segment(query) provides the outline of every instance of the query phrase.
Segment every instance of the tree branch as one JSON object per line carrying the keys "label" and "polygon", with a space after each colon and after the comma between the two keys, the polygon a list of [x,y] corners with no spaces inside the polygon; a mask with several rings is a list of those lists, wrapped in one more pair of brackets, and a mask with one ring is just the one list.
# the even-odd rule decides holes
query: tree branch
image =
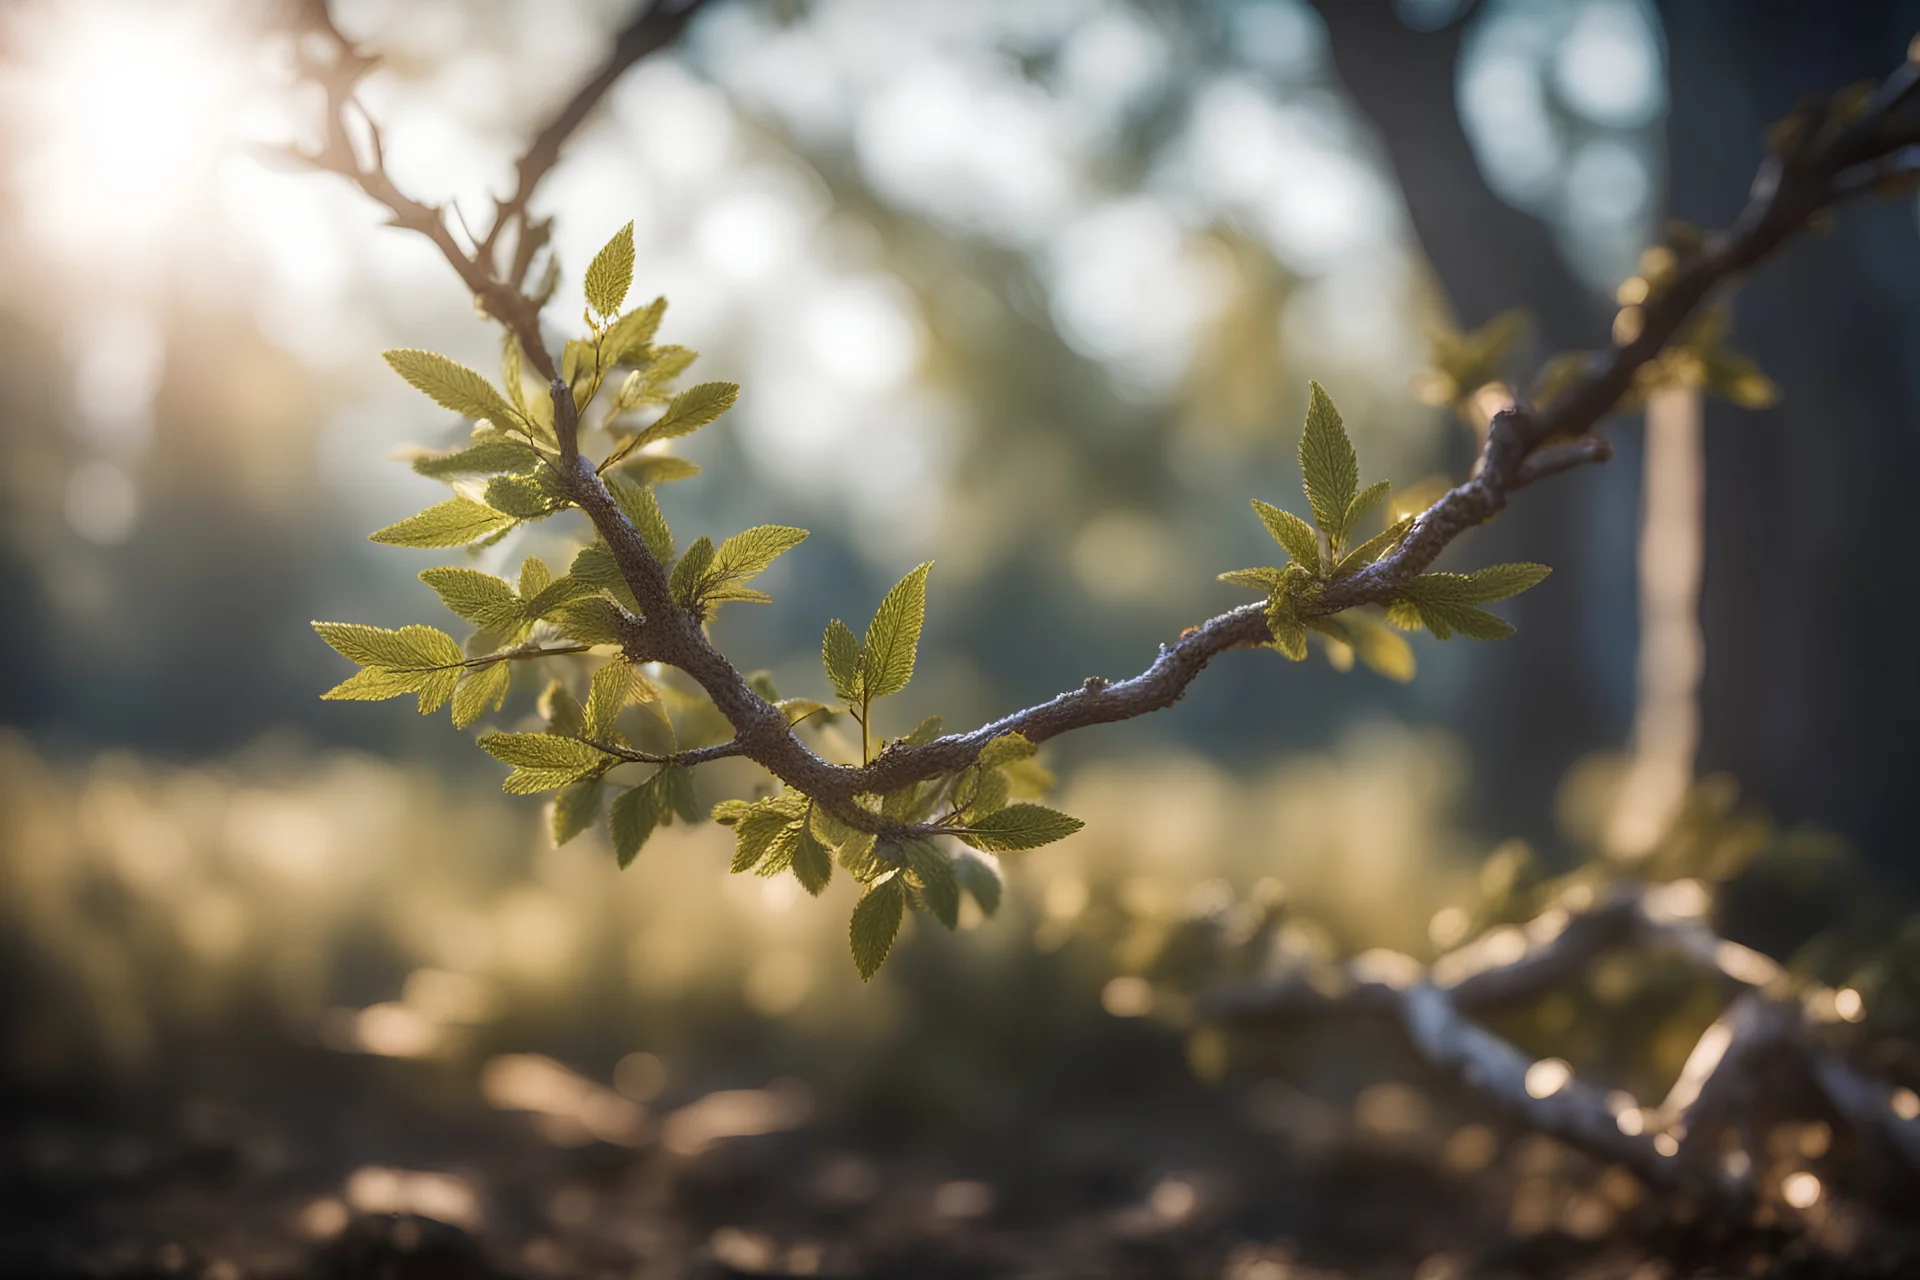
{"label": "tree branch", "polygon": [[[1500,926],[1424,968],[1405,956],[1386,964],[1365,955],[1325,972],[1290,971],[1274,978],[1228,985],[1203,994],[1198,1006],[1201,1017],[1231,1024],[1273,1026],[1358,1017],[1392,1024],[1426,1063],[1513,1120],[1601,1159],[1624,1165],[1655,1190],[1692,1192],[1725,1212],[1743,1212],[1753,1199],[1750,1177],[1731,1173],[1720,1163],[1722,1134],[1764,1132],[1763,1120],[1804,1084],[1818,1090],[1841,1121],[1920,1175],[1920,1122],[1895,1113],[1888,1086],[1861,1073],[1819,1041],[1802,997],[1774,990],[1779,967],[1718,937],[1700,917],[1673,911],[1672,888],[1620,884],[1579,913],[1555,906],[1524,926]],[[1571,1076],[1541,1099],[1528,1086],[1529,1057],[1472,1021],[1474,1015],[1542,998],[1607,954],[1633,947],[1671,946],[1686,958],[1734,979],[1741,992],[1703,1035],[1664,1102],[1626,1129],[1603,1094]],[[1752,959],[1728,964],[1727,947]]]}
{"label": "tree branch", "polygon": [[[871,764],[834,766],[805,747],[784,718],[708,640],[701,619],[672,600],[666,572],[579,449],[574,401],[539,333],[540,299],[525,290],[532,243],[544,239],[545,225],[529,222],[528,205],[567,139],[627,67],[677,36],[701,0],[670,8],[658,3],[622,33],[604,66],[537,136],[519,163],[517,190],[497,206],[493,227],[472,255],[459,248],[439,207],[417,202],[398,190],[385,172],[375,129],[372,156],[363,162],[346,121],[355,86],[374,62],[339,35],[320,0],[310,0],[308,27],[330,41],[330,56],[317,56],[301,44],[300,69],[327,90],[326,141],[307,161],[346,177],[390,211],[395,224],[430,238],[483,307],[519,340],[531,364],[552,384],[563,488],[608,547],[643,613],[625,649],[682,669],[700,686],[735,730],[734,748],[853,826],[885,834],[906,835],[911,829],[872,812],[857,801],[964,769],[992,739],[1015,731],[1038,743],[1078,729],[1137,717],[1171,706],[1219,653],[1271,642],[1263,604],[1246,604],[1188,630],[1137,676],[1111,684],[1095,677],[1076,689],[973,730],[914,746],[891,743]],[[1761,169],[1747,206],[1732,228],[1683,262],[1674,279],[1637,309],[1637,332],[1590,362],[1584,373],[1543,409],[1518,406],[1494,418],[1477,473],[1424,511],[1397,548],[1344,579],[1323,580],[1298,604],[1303,617],[1325,617],[1360,605],[1388,605],[1462,533],[1497,516],[1518,489],[1611,454],[1595,430],[1713,292],[1748,271],[1824,211],[1872,186],[1862,175],[1881,175],[1920,141],[1920,120],[1912,119],[1917,68],[1905,63],[1853,119],[1829,119],[1825,105],[1802,113],[1793,139]],[[503,277],[494,256],[509,225],[518,237],[512,266]]]}

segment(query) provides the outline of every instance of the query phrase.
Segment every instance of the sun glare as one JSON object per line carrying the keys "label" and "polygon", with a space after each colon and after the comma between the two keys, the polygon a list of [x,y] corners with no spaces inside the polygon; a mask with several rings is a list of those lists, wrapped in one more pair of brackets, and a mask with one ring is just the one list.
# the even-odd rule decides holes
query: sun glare
{"label": "sun glare", "polygon": [[31,141],[17,173],[23,203],[37,231],[53,246],[73,254],[148,248],[190,212],[227,140],[240,83],[238,55],[224,46],[210,11],[198,5],[95,0],[17,12],[23,56],[14,85]]}

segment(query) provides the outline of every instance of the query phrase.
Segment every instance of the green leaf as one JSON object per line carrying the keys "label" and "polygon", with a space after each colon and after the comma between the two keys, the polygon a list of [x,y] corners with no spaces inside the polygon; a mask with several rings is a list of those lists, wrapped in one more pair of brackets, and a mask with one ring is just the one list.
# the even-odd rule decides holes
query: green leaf
{"label": "green leaf", "polygon": [[584,709],[584,736],[599,741],[614,741],[615,724],[620,711],[632,697],[638,673],[633,665],[622,659],[614,659],[598,669],[592,677],[589,697]]}
{"label": "green leaf", "polygon": [[1278,568],[1264,567],[1230,571],[1217,575],[1218,580],[1269,594],[1281,586],[1284,580],[1282,572]]}
{"label": "green leaf", "polygon": [[522,599],[530,602],[549,587],[553,580],[551,570],[540,557],[530,555],[523,561],[518,578],[518,591]]}
{"label": "green leaf", "polygon": [[628,458],[620,464],[618,473],[641,485],[652,486],[691,478],[701,474],[701,467],[689,460],[675,455],[657,453]]}
{"label": "green leaf", "polygon": [[609,364],[633,364],[644,358],[663,318],[667,303],[665,297],[657,297],[648,305],[629,312],[614,323],[603,340],[603,353]]}
{"label": "green leaf", "polygon": [[1409,515],[1394,523],[1380,534],[1347,552],[1336,566],[1332,576],[1336,581],[1374,562],[1398,547],[1413,527],[1417,517]]}
{"label": "green leaf", "polygon": [[498,710],[509,689],[511,677],[508,662],[501,661],[467,671],[456,686],[452,699],[452,721],[457,728],[466,729],[489,710]]}
{"label": "green leaf", "polygon": [[995,914],[1003,896],[1003,881],[997,869],[973,851],[962,849],[954,857],[954,870],[961,888],[974,898],[984,914],[990,917]]}
{"label": "green leaf", "polygon": [[547,723],[547,733],[573,737],[584,736],[585,714],[584,709],[563,681],[556,678],[550,681],[538,701],[538,710]]}
{"label": "green leaf", "polygon": [[561,846],[594,824],[598,817],[604,784],[601,778],[593,777],[563,787],[555,798],[551,819],[551,832],[555,846]]}
{"label": "green leaf", "polygon": [[397,670],[376,666],[369,666],[358,671],[352,676],[321,695],[323,700],[381,700],[421,691],[432,672],[417,669]]}
{"label": "green leaf", "polygon": [[498,627],[517,620],[521,613],[521,602],[505,579],[475,570],[455,567],[438,567],[421,571],[418,578],[433,589],[448,609],[461,618],[482,627]]}
{"label": "green leaf", "polygon": [[944,728],[944,717],[937,715],[927,717],[912,731],[898,741],[907,746],[920,746],[932,742],[940,736]]}
{"label": "green leaf", "polygon": [[802,698],[778,699],[773,703],[784,715],[790,727],[818,713],[829,710],[827,705],[814,700]]}
{"label": "green leaf", "polygon": [[676,602],[689,609],[695,609],[699,603],[699,588],[714,557],[715,549],[709,537],[702,535],[687,550],[672,570],[669,583],[670,593]]}
{"label": "green leaf", "polygon": [[387,363],[405,380],[444,408],[470,419],[491,421],[497,426],[506,427],[520,423],[520,417],[495,388],[480,374],[438,353],[412,349],[395,349],[383,353]]}
{"label": "green leaf", "polygon": [[568,576],[592,590],[604,590],[615,596],[623,605],[637,613],[638,606],[611,551],[603,542],[593,542],[579,551],[569,568]]}
{"label": "green leaf", "polygon": [[390,630],[364,624],[317,622],[311,624],[322,639],[342,655],[361,665],[418,670],[455,666],[463,662],[465,655],[452,637],[434,628],[416,625]]}
{"label": "green leaf", "polygon": [[897,938],[905,902],[905,888],[900,875],[894,874],[872,886],[856,905],[850,923],[850,946],[856,966],[863,980],[870,980],[885,961]]}
{"label": "green leaf", "polygon": [[839,697],[849,704],[858,703],[861,699],[862,654],[859,640],[842,621],[835,619],[828,624],[823,637],[823,666]]}
{"label": "green leaf", "polygon": [[628,867],[658,824],[657,806],[658,794],[652,778],[648,781],[625,791],[612,804],[609,814],[609,828],[620,869]]}
{"label": "green leaf", "polygon": [[646,428],[635,437],[631,447],[640,447],[661,440],[686,436],[713,422],[734,405],[740,389],[737,384],[721,382],[697,384],[681,393],[672,400],[662,417]]}
{"label": "green leaf", "polygon": [[1465,575],[1467,592],[1462,599],[1475,604],[1503,600],[1524,592],[1545,579],[1552,572],[1548,566],[1529,562],[1516,562],[1490,566]]}
{"label": "green leaf", "polygon": [[442,668],[425,673],[417,698],[417,709],[422,715],[434,713],[450,699],[454,693],[462,673],[460,668]]}
{"label": "green leaf", "polygon": [[585,275],[584,288],[588,304],[597,314],[609,318],[619,311],[631,286],[635,257],[632,222],[630,221],[606,243],[591,262]]}
{"label": "green leaf", "polygon": [[903,844],[902,849],[910,875],[918,882],[918,897],[921,903],[942,925],[951,930],[957,927],[960,896],[960,888],[952,860],[927,841],[914,840]]}
{"label": "green leaf", "polygon": [[1306,495],[1319,528],[1334,538],[1344,537],[1344,519],[1355,498],[1358,481],[1357,460],[1340,415],[1329,396],[1317,382],[1310,382],[1310,403],[1298,453]]}
{"label": "green leaf", "polygon": [[892,695],[905,688],[913,675],[918,643],[924,620],[926,579],[932,565],[930,560],[918,566],[897,583],[884,598],[867,630],[861,651],[861,665],[863,697],[871,699]]}
{"label": "green leaf", "polygon": [[1266,616],[1274,648],[1293,661],[1304,661],[1307,655],[1306,629],[1291,599],[1283,593],[1277,592],[1269,598]]}
{"label": "green leaf", "polygon": [[1081,829],[1085,823],[1068,815],[1036,804],[1022,803],[1009,806],[956,833],[965,843],[990,852],[1004,852],[1030,849],[1060,840]]}
{"label": "green leaf", "polygon": [[1360,661],[1379,674],[1400,683],[1409,683],[1416,673],[1416,660],[1412,648],[1401,636],[1370,618],[1357,616],[1350,619],[1351,643]]}
{"label": "green leaf", "polygon": [[1383,480],[1370,485],[1358,494],[1347,507],[1342,521],[1341,532],[1342,537],[1348,536],[1370,509],[1386,497],[1390,488],[1389,482]]}
{"label": "green leaf", "polygon": [[622,512],[638,531],[658,563],[664,566],[672,563],[675,555],[674,540],[654,495],[645,485],[623,477],[614,477],[607,486]]}
{"label": "green leaf", "polygon": [[687,825],[697,825],[701,816],[695,792],[691,769],[678,765],[667,765],[662,768],[654,779],[661,798],[659,808],[663,825],[669,823],[675,814]]}
{"label": "green leaf", "polygon": [[1416,601],[1412,602],[1423,624],[1437,639],[1447,640],[1455,633],[1474,639],[1485,640],[1503,639],[1513,634],[1515,629],[1510,623],[1487,611],[1474,606],[1444,600]]}
{"label": "green leaf", "polygon": [[540,456],[531,446],[517,441],[496,438],[482,441],[466,449],[444,454],[425,454],[411,459],[411,466],[415,473],[432,478],[444,478],[452,476],[527,472],[539,464]]}
{"label": "green leaf", "polygon": [[831,878],[833,862],[830,850],[814,835],[809,822],[799,828],[791,860],[791,865],[797,880],[810,895],[817,897],[827,888]]}
{"label": "green leaf", "polygon": [[541,519],[569,504],[550,493],[539,477],[532,475],[493,476],[484,489],[485,504],[496,511],[523,519]]}
{"label": "green leaf", "polygon": [[599,596],[565,602],[544,615],[567,637],[576,642],[589,645],[621,644],[624,636],[624,623],[619,606]]}
{"label": "green leaf", "polygon": [[1273,538],[1292,558],[1309,572],[1317,575],[1319,571],[1319,539],[1311,525],[1288,512],[1258,499],[1252,499],[1252,505]]}
{"label": "green leaf", "polygon": [[964,825],[1003,809],[1011,799],[1011,784],[1006,774],[1000,769],[989,768],[974,770],[972,785],[966,793],[966,802],[961,816]]}
{"label": "green leaf", "polygon": [[777,841],[794,827],[794,819],[783,810],[762,804],[753,806],[733,823],[736,840],[736,848],[730,866],[731,873],[740,874],[757,868]]}
{"label": "green leaf", "polygon": [[1021,733],[1009,732],[998,736],[988,742],[976,758],[975,764],[983,769],[990,769],[1031,757],[1037,753],[1037,746]]}
{"label": "green leaf", "polygon": [[480,736],[479,746],[497,759],[515,767],[502,786],[510,794],[533,794],[559,788],[605,769],[618,761],[590,745],[567,737],[535,733],[493,733]]}
{"label": "green leaf", "polygon": [[464,545],[504,530],[516,523],[514,518],[468,498],[457,496],[370,534],[370,541],[390,545],[430,548],[438,548]]}
{"label": "green leaf", "polygon": [[810,535],[806,529],[768,525],[748,529],[725,540],[716,551],[698,589],[699,599],[713,601],[746,598],[738,592],[739,585],[749,581],[770,566],[777,557],[805,540]]}

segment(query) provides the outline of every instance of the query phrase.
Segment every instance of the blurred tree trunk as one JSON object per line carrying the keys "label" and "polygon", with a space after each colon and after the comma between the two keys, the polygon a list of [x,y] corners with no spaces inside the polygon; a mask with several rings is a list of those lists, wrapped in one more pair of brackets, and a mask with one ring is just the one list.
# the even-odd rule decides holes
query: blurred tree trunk
{"label": "blurred tree trunk", "polygon": [[[1910,511],[1920,470],[1920,243],[1911,199],[1846,211],[1831,236],[1806,239],[1756,275],[1737,302],[1735,339],[1786,389],[1781,405],[1757,415],[1715,401],[1707,409],[1706,667],[1701,768],[1729,770],[1785,821],[1814,820],[1849,834],[1878,867],[1920,886],[1920,788],[1911,777],[1920,712],[1920,664],[1912,657],[1920,611],[1920,566],[1900,549],[1912,543]],[[1802,91],[1834,89],[1897,65],[1920,23],[1920,4],[1797,5],[1726,0],[1663,3],[1674,74],[1670,135],[1672,210],[1706,226],[1724,225],[1738,206],[1767,122],[1785,114]]]}
{"label": "blurred tree trunk", "polygon": [[[1554,793],[1569,765],[1597,745],[1618,742],[1627,730],[1622,708],[1613,693],[1631,660],[1632,570],[1599,563],[1621,552],[1591,535],[1609,486],[1596,473],[1557,483],[1551,494],[1525,494],[1495,525],[1471,538],[1473,563],[1504,559],[1539,560],[1556,568],[1551,588],[1515,602],[1519,634],[1479,658],[1459,716],[1470,736],[1476,775],[1495,784],[1482,787],[1481,824],[1539,839],[1551,836]],[[1426,34],[1405,27],[1386,0],[1315,0],[1329,31],[1335,67],[1359,110],[1372,120],[1401,187],[1415,232],[1461,327],[1470,328],[1513,306],[1527,309],[1536,320],[1536,339],[1543,354],[1604,343],[1610,313],[1565,266],[1546,225],[1501,201],[1484,183],[1456,110],[1455,79],[1463,23]],[[1630,471],[1637,465],[1630,449],[1613,467]],[[1612,639],[1596,645],[1596,632]]]}

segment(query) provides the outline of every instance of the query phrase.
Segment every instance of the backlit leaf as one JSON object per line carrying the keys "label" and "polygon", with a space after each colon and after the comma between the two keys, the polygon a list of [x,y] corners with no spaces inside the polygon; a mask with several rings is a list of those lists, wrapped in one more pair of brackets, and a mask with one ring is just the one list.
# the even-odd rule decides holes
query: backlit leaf
{"label": "backlit leaf", "polygon": [[899,874],[894,874],[870,888],[855,906],[850,923],[850,946],[856,966],[863,980],[870,980],[885,961],[897,938],[905,902],[905,887]]}
{"label": "backlit leaf", "polygon": [[504,530],[516,523],[514,518],[467,498],[457,496],[370,534],[370,541],[390,545],[430,548],[440,548],[464,545]]}
{"label": "backlit leaf", "polygon": [[1319,528],[1335,537],[1343,536],[1345,514],[1355,499],[1358,482],[1357,460],[1337,408],[1318,382],[1309,383],[1310,404],[1298,453],[1307,497]]}
{"label": "backlit leaf", "polygon": [[1319,539],[1313,527],[1291,513],[1255,498],[1251,504],[1273,538],[1298,563],[1310,573],[1319,573]]}
{"label": "backlit leaf", "polygon": [[584,292],[589,306],[602,317],[611,317],[619,311],[631,286],[635,257],[633,234],[633,222],[629,222],[606,243],[590,263],[584,278]]}
{"label": "backlit leaf", "polygon": [[383,353],[387,363],[410,384],[443,407],[470,419],[484,419],[502,427],[516,424],[520,419],[500,393],[480,374],[438,353],[413,349],[395,349]]}
{"label": "backlit leaf", "polygon": [[864,698],[871,699],[892,695],[905,688],[913,675],[918,643],[924,620],[926,579],[932,565],[930,561],[917,566],[887,593],[869,626],[862,646],[861,665]]}
{"label": "backlit leaf", "polygon": [[1001,852],[1031,849],[1060,840],[1081,829],[1085,823],[1068,815],[1036,804],[1023,803],[1010,806],[986,817],[957,833],[965,843],[990,852]]}

